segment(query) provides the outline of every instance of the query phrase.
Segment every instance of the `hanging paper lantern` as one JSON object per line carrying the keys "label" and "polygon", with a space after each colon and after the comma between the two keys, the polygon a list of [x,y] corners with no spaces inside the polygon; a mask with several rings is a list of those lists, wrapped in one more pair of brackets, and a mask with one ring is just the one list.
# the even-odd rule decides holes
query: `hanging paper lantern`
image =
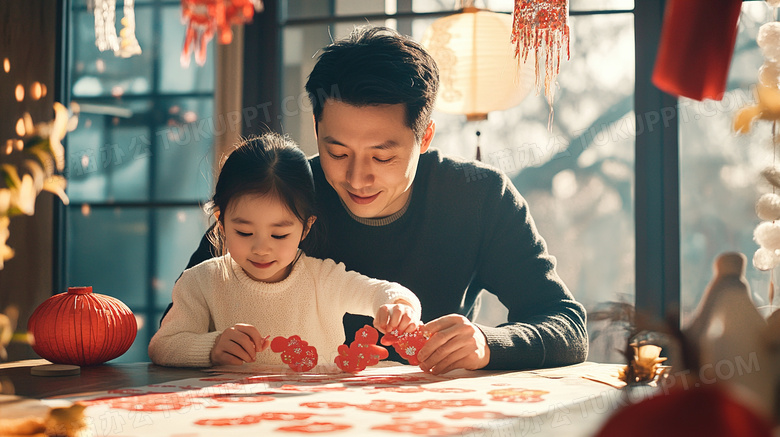
{"label": "hanging paper lantern", "polygon": [[466,114],[468,121],[485,120],[489,112],[507,109],[517,105],[527,96],[534,85],[534,62],[520,63],[515,59],[513,45],[505,38],[512,30],[512,20],[510,15],[480,10],[471,6],[460,13],[435,20],[426,31],[421,41],[436,62],[440,72],[440,89],[435,108],[445,113]]}
{"label": "hanging paper lantern", "polygon": [[61,293],[51,297],[39,305],[30,317],[27,328],[29,333],[33,335],[33,350],[42,357],[54,363],[79,365],[83,366],[100,364],[120,356],[130,348],[136,336],[137,328],[135,317],[128,307],[118,299],[100,294],[92,293],[92,287],[70,287],[66,293]]}
{"label": "hanging paper lantern", "polygon": [[540,69],[543,65],[545,95],[550,105],[550,117],[548,125],[552,123],[552,104],[557,84],[556,79],[560,69],[561,55],[565,46],[566,56],[570,60],[570,31],[568,23],[568,0],[515,0],[513,12],[513,27],[511,35],[511,42],[516,45],[515,53],[516,57],[522,56],[522,62],[526,61],[529,53],[534,50],[536,59],[536,92],[539,93],[541,86],[540,77],[541,73]]}
{"label": "hanging paper lantern", "polygon": [[243,24],[251,21],[255,12],[261,12],[263,8],[262,0],[182,0],[182,21],[186,27],[185,40],[180,60],[183,67],[188,67],[190,60],[190,55],[194,47],[196,63],[201,66],[205,65],[207,45],[216,34],[220,44],[231,44],[233,34],[231,28],[232,24]]}
{"label": "hanging paper lantern", "polygon": [[743,0],[669,0],[666,5],[662,31],[652,81],[655,86],[668,93],[697,100],[710,99],[721,100],[725,92],[728,73],[738,31],[737,24]]}

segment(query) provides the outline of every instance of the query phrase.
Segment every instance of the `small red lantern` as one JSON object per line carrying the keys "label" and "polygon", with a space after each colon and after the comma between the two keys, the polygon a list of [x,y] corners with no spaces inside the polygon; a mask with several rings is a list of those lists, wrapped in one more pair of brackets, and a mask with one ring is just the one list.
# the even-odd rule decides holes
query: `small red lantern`
{"label": "small red lantern", "polygon": [[134,341],[137,331],[135,316],[125,304],[116,298],[92,292],[92,287],[70,287],[67,292],[54,295],[39,305],[30,317],[27,329],[34,339],[33,350],[42,357],[54,363],[85,366],[100,364],[120,356],[128,350]]}

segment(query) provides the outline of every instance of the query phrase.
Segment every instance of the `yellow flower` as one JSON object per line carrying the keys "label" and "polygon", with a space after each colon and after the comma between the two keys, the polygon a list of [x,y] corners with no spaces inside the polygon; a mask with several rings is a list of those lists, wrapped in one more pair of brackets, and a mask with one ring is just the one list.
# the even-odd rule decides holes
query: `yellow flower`
{"label": "yellow flower", "polygon": [[69,199],[65,191],[67,183],[66,179],[62,176],[58,175],[52,175],[44,181],[43,190],[56,194],[60,198],[64,205],[69,205]]}
{"label": "yellow flower", "polygon": [[0,269],[2,269],[4,265],[4,261],[11,259],[14,255],[14,251],[6,245],[7,240],[10,235],[9,226],[10,222],[10,218],[6,216],[2,216],[0,219]]}
{"label": "yellow flower", "polygon": [[11,204],[20,210],[24,214],[31,216],[34,214],[36,197],[37,193],[35,189],[33,177],[28,174],[26,174],[22,177],[20,186],[11,190]]}
{"label": "yellow flower", "polygon": [[0,188],[0,217],[6,216],[8,215],[8,211],[10,207],[11,193],[10,189],[6,188]]}

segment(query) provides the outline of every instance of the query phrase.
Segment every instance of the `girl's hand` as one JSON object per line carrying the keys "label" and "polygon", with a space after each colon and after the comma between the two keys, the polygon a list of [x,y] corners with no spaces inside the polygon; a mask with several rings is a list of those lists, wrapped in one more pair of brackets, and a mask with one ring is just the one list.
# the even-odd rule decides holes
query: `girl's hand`
{"label": "girl's hand", "polygon": [[393,304],[386,304],[380,307],[374,319],[374,327],[384,334],[397,329],[398,333],[410,333],[422,326],[420,322],[419,316],[414,310],[412,306],[401,300]]}
{"label": "girl's hand", "polygon": [[270,336],[262,337],[258,330],[254,326],[247,324],[235,324],[234,326],[224,330],[217,338],[210,354],[210,358],[212,365],[240,365],[246,362],[255,362],[255,354],[266,349],[270,346]]}

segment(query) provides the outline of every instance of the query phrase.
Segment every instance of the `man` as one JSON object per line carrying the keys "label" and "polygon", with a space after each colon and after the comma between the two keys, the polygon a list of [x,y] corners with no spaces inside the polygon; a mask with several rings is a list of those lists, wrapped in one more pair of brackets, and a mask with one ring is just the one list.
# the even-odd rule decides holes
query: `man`
{"label": "man", "polygon": [[[436,128],[431,116],[439,82],[437,65],[423,47],[387,28],[364,27],[324,48],[305,86],[313,107],[319,155],[311,159],[319,210],[314,232],[324,235],[324,244],[302,247],[313,257],[330,258],[368,276],[398,282],[415,292],[421,301],[426,330],[433,335],[418,355],[421,369],[440,375],[454,369],[518,369],[565,365],[583,361],[588,353],[584,308],[576,302],[555,271],[555,258],[549,255],[524,201],[505,174],[482,164],[448,158],[429,148]],[[509,322],[498,327],[477,326],[463,316],[476,293],[483,288],[495,294],[508,309]],[[347,342],[368,321],[348,314],[344,319]],[[190,261],[189,268],[211,256],[205,239]]]}

